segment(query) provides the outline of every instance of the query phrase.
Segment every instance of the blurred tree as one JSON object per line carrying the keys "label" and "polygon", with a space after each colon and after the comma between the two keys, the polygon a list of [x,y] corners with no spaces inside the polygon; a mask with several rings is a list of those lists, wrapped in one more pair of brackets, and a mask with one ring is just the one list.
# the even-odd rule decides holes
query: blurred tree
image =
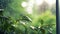
{"label": "blurred tree", "polygon": [[56,15],[56,3],[55,3],[51,6],[51,10],[52,14]]}
{"label": "blurred tree", "polygon": [[44,13],[47,9],[48,11],[49,5],[46,1],[42,1],[44,2],[39,6],[38,10],[38,14]]}

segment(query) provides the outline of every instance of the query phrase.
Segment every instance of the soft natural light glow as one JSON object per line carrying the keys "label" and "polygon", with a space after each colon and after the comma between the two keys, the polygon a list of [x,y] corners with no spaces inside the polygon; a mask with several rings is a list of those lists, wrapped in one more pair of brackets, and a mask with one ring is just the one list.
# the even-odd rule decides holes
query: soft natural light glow
{"label": "soft natural light glow", "polygon": [[27,3],[26,2],[22,2],[21,6],[22,4],[22,7],[26,7],[27,5]]}
{"label": "soft natural light glow", "polygon": [[30,0],[27,2],[22,2],[22,7],[26,7],[26,11],[30,14],[32,14],[32,9],[34,4],[38,6],[44,2],[42,1],[46,1],[49,5],[53,5],[51,4],[56,3],[56,0]]}
{"label": "soft natural light glow", "polygon": [[56,0],[45,0],[48,4],[53,5],[51,4],[56,3]]}
{"label": "soft natural light glow", "polygon": [[42,4],[43,0],[35,0],[36,5],[38,5]]}
{"label": "soft natural light glow", "polygon": [[42,4],[43,1],[46,1],[49,5],[53,5],[51,4],[56,3],[56,0],[35,0],[36,5],[38,5]]}
{"label": "soft natural light glow", "polygon": [[28,6],[30,7],[33,7],[34,2],[35,1],[31,0],[28,2]]}
{"label": "soft natural light glow", "polygon": [[29,0],[27,4],[28,6],[27,5],[26,9],[28,13],[28,14],[32,14],[32,10],[34,2],[34,0]]}
{"label": "soft natural light glow", "polygon": [[27,11],[30,15],[32,13],[32,9],[33,8],[29,7],[28,6]]}

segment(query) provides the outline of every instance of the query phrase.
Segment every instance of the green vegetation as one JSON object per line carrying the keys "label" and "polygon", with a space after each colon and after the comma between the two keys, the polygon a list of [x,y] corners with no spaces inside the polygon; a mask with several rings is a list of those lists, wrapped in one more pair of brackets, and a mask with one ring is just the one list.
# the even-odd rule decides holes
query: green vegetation
{"label": "green vegetation", "polygon": [[[4,7],[3,16],[0,16],[0,33],[9,34],[56,34],[56,15],[52,14],[51,10],[47,10],[41,14],[37,15],[36,13],[36,15],[32,14],[28,14],[25,10],[26,9],[22,7],[21,4],[23,1],[28,1],[26,0],[12,0],[9,2],[7,2],[7,5],[5,9]],[[4,0],[6,1],[8,0]]]}

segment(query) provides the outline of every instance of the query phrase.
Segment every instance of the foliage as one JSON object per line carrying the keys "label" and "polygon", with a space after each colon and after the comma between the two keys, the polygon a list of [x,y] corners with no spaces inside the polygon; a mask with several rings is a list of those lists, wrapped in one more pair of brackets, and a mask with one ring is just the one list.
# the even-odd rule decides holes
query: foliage
{"label": "foliage", "polygon": [[[21,5],[22,2],[26,0],[11,0],[11,3],[6,4],[9,5],[5,8],[4,9],[3,16],[0,16],[0,24],[1,22],[0,27],[0,32],[4,33],[5,34],[57,34],[55,33],[56,31],[56,16],[54,14],[53,16],[50,10],[48,10],[45,12],[39,15],[33,15],[35,14],[31,15],[26,13],[25,10]],[[7,1],[8,0],[6,0],[6,1]]]}

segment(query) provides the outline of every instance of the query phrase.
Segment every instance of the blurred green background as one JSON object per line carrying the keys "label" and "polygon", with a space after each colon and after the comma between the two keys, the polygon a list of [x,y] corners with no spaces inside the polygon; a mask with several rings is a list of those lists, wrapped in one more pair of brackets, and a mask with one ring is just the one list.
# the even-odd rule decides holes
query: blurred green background
{"label": "blurred green background", "polygon": [[2,6],[0,6],[4,9],[3,14],[3,16],[0,16],[0,33],[9,34],[56,34],[56,2],[55,1],[57,0],[0,0]]}

